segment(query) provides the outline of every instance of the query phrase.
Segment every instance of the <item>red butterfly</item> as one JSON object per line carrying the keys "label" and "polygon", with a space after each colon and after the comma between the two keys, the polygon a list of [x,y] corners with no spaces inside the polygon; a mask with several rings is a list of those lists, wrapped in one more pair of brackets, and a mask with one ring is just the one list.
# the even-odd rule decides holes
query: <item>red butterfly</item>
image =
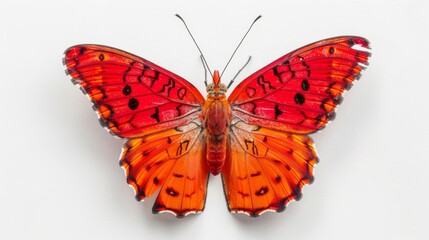
{"label": "red butterfly", "polygon": [[305,46],[283,56],[245,79],[226,97],[227,87],[221,81],[218,71],[213,73],[213,82],[207,86],[207,99],[190,83],[177,75],[135,55],[111,47],[96,45],[78,45],[65,50],[64,65],[74,84],[79,84],[92,101],[99,116],[100,123],[116,136],[126,139],[119,164],[125,169],[128,184],[134,188],[137,200],[141,201],[152,195],[161,187],[152,212],[170,212],[179,217],[204,210],[209,172],[215,175],[221,173],[229,211],[246,213],[251,216],[257,216],[267,211],[283,211],[288,202],[300,199],[303,186],[313,181],[313,167],[319,161],[309,134],[319,130],[335,117],[335,107],[342,102],[342,93],[349,89],[368,63],[370,53],[352,48],[356,45],[369,49],[369,43],[364,37],[344,36],[322,40]]}

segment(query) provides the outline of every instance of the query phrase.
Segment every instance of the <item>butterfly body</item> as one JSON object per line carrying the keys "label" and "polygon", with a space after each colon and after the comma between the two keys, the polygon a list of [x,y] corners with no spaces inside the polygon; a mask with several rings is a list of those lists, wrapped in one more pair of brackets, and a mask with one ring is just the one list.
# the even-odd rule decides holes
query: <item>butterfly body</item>
{"label": "butterfly body", "polygon": [[206,144],[205,148],[207,164],[210,172],[214,175],[218,175],[220,172],[225,162],[228,144],[229,129],[231,124],[232,115],[230,106],[225,94],[227,89],[223,83],[220,83],[219,71],[215,71],[213,75],[213,82],[207,88],[208,93],[201,116],[202,121],[206,131],[204,133]]}
{"label": "butterfly body", "polygon": [[159,191],[153,209],[154,213],[169,212],[179,217],[203,211],[207,192],[208,175],[221,173],[229,211],[246,213],[251,216],[257,216],[268,211],[283,211],[289,201],[301,199],[303,187],[314,180],[313,169],[318,160],[312,139],[307,135],[321,129],[334,118],[336,106],[341,103],[343,92],[350,89],[355,79],[359,79],[360,73],[368,63],[370,53],[353,47],[369,48],[369,43],[365,38],[353,36],[342,36],[319,41],[300,48],[283,56],[246,78],[226,97],[227,88],[221,81],[217,70],[213,75],[213,82],[207,86],[206,100],[193,85],[179,76],[145,59],[115,48],[98,45],[77,45],[66,50],[63,62],[66,67],[66,73],[71,76],[74,84],[78,84],[93,102],[101,123],[113,134],[126,140],[120,159],[120,165],[125,171],[127,182],[134,189],[137,200],[141,201]]}

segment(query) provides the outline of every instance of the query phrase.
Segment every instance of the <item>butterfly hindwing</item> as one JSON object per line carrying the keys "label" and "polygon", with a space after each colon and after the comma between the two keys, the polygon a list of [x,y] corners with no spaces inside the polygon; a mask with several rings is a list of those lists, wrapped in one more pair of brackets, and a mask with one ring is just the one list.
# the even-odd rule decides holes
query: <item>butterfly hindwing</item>
{"label": "butterfly hindwing", "polygon": [[322,128],[335,117],[335,107],[342,102],[342,93],[350,88],[354,80],[360,78],[360,73],[368,63],[369,52],[358,50],[353,48],[356,44],[363,48],[369,48],[369,43],[365,38],[351,37],[338,37],[319,41],[296,50],[282,57],[248,77],[236,87],[229,97],[233,114],[249,123],[273,128],[284,131],[299,133],[312,133]]}
{"label": "butterfly hindwing", "polygon": [[303,186],[313,181],[313,167],[318,161],[316,153],[314,149],[312,140],[308,136],[278,131],[267,128],[254,125],[250,125],[240,120],[235,122],[233,120],[230,142],[230,146],[231,152],[225,163],[222,173],[225,193],[229,210],[232,212],[243,212],[253,216],[258,216],[266,211],[281,211],[285,209],[286,204],[292,200],[300,200]]}
{"label": "butterfly hindwing", "polygon": [[194,86],[182,78],[144,59],[123,51],[109,47],[97,45],[78,45],[65,50],[64,64],[66,68],[66,73],[72,77],[74,83],[79,85],[90,98],[94,104],[94,109],[98,112],[101,124],[109,129],[111,133],[124,138],[136,137],[156,131],[186,124],[199,116],[204,98]]}
{"label": "butterfly hindwing", "polygon": [[127,176],[127,182],[132,186],[135,191],[137,200],[141,201],[150,196],[160,189],[158,196],[153,208],[154,213],[166,211],[173,213],[178,217],[182,217],[188,214],[202,211],[204,207],[206,192],[206,187],[208,180],[208,170],[205,163],[202,149],[204,148],[203,141],[202,129],[199,124],[192,122],[186,125],[172,129],[150,134],[143,137],[130,139],[124,144],[123,152],[121,157],[120,164],[124,169]]}

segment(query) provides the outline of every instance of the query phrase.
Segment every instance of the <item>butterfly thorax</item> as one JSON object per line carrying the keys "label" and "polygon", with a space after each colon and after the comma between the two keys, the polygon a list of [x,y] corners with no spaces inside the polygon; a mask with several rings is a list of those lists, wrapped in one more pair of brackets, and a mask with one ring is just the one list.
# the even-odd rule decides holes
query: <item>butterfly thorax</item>
{"label": "butterfly thorax", "polygon": [[213,83],[209,84],[207,88],[208,93],[201,116],[201,118],[205,127],[206,151],[206,158],[209,170],[214,175],[219,174],[224,164],[226,158],[228,135],[232,116],[230,106],[225,94],[226,90],[226,86],[220,82],[219,72],[215,71],[213,78]]}

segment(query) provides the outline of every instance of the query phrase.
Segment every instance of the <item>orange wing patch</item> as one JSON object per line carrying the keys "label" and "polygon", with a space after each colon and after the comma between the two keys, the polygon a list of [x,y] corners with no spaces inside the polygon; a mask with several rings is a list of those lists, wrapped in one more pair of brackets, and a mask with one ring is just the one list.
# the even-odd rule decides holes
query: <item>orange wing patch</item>
{"label": "orange wing patch", "polygon": [[141,201],[152,195],[160,188],[160,192],[153,208],[154,213],[169,211],[178,217],[182,217],[190,213],[194,213],[202,211],[205,203],[206,189],[208,178],[208,170],[205,161],[202,161],[203,157],[203,137],[201,127],[195,123],[190,124],[172,129],[147,135],[143,137],[131,139],[126,142],[124,146],[120,162],[126,173],[128,183],[135,191],[137,200]]}
{"label": "orange wing patch", "polygon": [[314,165],[318,162],[318,158],[314,149],[312,140],[307,136],[282,132],[247,124],[243,122],[238,122],[232,125],[233,131],[230,144],[231,154],[228,158],[222,171],[225,192],[228,203],[228,207],[231,212],[243,212],[255,217],[267,211],[275,211],[279,212],[284,210],[287,203],[293,200],[300,200],[303,186],[312,182],[314,178],[312,173]]}

